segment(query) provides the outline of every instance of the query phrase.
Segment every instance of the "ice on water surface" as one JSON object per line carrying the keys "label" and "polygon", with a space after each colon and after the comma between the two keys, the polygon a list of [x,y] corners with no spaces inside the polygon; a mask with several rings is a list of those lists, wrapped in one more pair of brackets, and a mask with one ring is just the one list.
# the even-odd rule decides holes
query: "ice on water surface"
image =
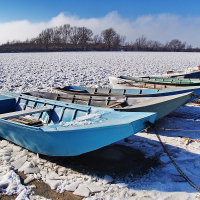
{"label": "ice on water surface", "polygon": [[139,76],[166,73],[166,71],[181,71],[190,68],[197,67],[200,63],[200,59],[198,53],[158,52],[83,52],[61,52],[57,53],[32,53],[0,54],[0,64],[1,68],[0,79],[0,86],[5,90],[22,92],[32,90],[39,90],[50,91],[52,87],[62,87],[67,85],[86,86],[97,86],[105,87],[109,85],[108,77],[111,76],[127,75],[132,76]]}

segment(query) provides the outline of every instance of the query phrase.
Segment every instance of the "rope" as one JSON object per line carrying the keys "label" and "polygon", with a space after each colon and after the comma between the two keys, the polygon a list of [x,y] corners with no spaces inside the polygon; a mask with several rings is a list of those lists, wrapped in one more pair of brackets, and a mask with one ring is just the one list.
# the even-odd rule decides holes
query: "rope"
{"label": "rope", "polygon": [[199,192],[200,192],[200,188],[193,182],[188,178],[186,174],[185,175],[183,171],[182,171],[171,157],[168,152],[161,139],[158,133],[154,124],[150,122],[146,123],[153,129],[156,135],[164,150],[167,155],[172,163],[180,174],[193,188]]}
{"label": "rope", "polygon": [[160,128],[160,130],[167,131],[172,131],[170,130],[179,131],[187,131],[185,132],[190,131],[194,131],[192,132],[196,131],[200,131],[200,130],[191,130],[177,129],[172,129]]}

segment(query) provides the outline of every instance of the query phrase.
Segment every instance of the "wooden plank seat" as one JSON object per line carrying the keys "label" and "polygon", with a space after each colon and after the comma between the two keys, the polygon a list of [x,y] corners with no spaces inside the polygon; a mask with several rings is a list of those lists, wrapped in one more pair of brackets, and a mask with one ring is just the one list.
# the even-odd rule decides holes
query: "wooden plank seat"
{"label": "wooden plank seat", "polygon": [[28,119],[27,116],[20,116],[22,117],[11,118],[7,120],[10,121],[15,122],[31,126],[41,125],[42,123],[42,121],[37,119],[36,118],[32,116],[28,116]]}
{"label": "wooden plank seat", "polygon": [[0,119],[6,119],[15,118],[20,116],[29,115],[37,113],[45,112],[46,111],[50,111],[51,109],[52,108],[45,107],[42,107],[33,109],[18,111],[6,113],[0,114]]}

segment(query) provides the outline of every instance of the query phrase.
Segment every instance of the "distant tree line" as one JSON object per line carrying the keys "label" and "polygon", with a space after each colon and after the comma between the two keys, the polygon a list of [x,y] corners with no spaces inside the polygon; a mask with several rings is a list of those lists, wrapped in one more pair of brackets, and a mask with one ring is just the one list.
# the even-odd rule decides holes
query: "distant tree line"
{"label": "distant tree line", "polygon": [[72,27],[69,23],[59,27],[49,28],[44,30],[35,38],[30,39],[23,42],[17,40],[17,41],[8,42],[0,46],[0,52],[25,52],[58,51],[120,51],[118,50],[127,51],[172,51],[176,52],[187,51],[200,51],[200,48],[194,48],[190,45],[186,45],[186,41],[182,43],[179,39],[174,39],[169,42],[162,44],[157,41],[147,40],[146,36],[142,36],[136,39],[135,42],[125,42],[126,38],[125,36],[121,36],[112,28],[107,29],[102,31],[100,35],[93,35],[93,31],[85,27]]}

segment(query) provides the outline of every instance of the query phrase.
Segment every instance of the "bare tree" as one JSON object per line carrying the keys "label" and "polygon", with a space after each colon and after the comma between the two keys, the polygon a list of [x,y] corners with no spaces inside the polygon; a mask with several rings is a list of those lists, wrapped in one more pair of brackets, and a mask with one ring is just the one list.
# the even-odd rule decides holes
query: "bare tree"
{"label": "bare tree", "polygon": [[89,29],[85,27],[83,27],[79,28],[79,30],[80,38],[79,43],[85,45],[86,45],[87,42],[92,40],[92,38],[91,38],[93,34],[92,30]]}
{"label": "bare tree", "polygon": [[118,34],[116,32],[113,28],[108,28],[110,29],[103,30],[101,33],[102,39],[103,37],[103,42],[104,42],[108,50],[117,49],[119,46],[121,42],[125,42],[125,37],[122,37]]}
{"label": "bare tree", "polygon": [[71,28],[70,24],[66,24],[62,26],[61,27],[61,35],[62,43],[68,43],[70,40],[70,36]]}
{"label": "bare tree", "polygon": [[177,39],[172,39],[174,40],[170,40],[172,41],[168,43],[168,47],[175,52],[178,51],[180,51],[185,48],[186,44],[186,42],[182,43],[181,41]]}
{"label": "bare tree", "polygon": [[56,27],[53,29],[52,36],[52,42],[56,44],[57,44],[61,43],[61,28]]}
{"label": "bare tree", "polygon": [[113,28],[109,28],[109,29],[104,30],[101,32],[102,38],[103,36],[103,41],[108,49],[109,50],[110,50],[114,40],[114,38],[116,35],[116,33],[114,29]]}
{"label": "bare tree", "polygon": [[188,51],[192,51],[193,46],[191,45],[187,45],[186,50]]}
{"label": "bare tree", "polygon": [[46,29],[41,32],[43,33],[40,33],[38,37],[38,41],[43,44],[45,44],[47,50],[49,45],[52,41],[53,31],[53,29]]}
{"label": "bare tree", "polygon": [[160,42],[156,41],[148,40],[146,43],[147,48],[150,50],[156,51],[161,50],[161,49],[163,46]]}
{"label": "bare tree", "polygon": [[121,38],[119,34],[116,34],[113,40],[112,47],[112,49],[116,49],[120,46],[121,40]]}
{"label": "bare tree", "polygon": [[102,37],[99,35],[95,35],[93,38],[94,45],[95,44],[102,44]]}
{"label": "bare tree", "polygon": [[137,38],[135,42],[135,45],[138,51],[142,50],[146,50],[145,49],[147,46],[147,38],[146,37],[142,35],[142,37]]}
{"label": "bare tree", "polygon": [[127,36],[121,36],[120,39],[120,45],[123,46],[125,45],[126,37]]}
{"label": "bare tree", "polygon": [[78,44],[80,39],[80,28],[79,28],[75,26],[73,27],[71,27],[70,34],[70,42],[73,44]]}

